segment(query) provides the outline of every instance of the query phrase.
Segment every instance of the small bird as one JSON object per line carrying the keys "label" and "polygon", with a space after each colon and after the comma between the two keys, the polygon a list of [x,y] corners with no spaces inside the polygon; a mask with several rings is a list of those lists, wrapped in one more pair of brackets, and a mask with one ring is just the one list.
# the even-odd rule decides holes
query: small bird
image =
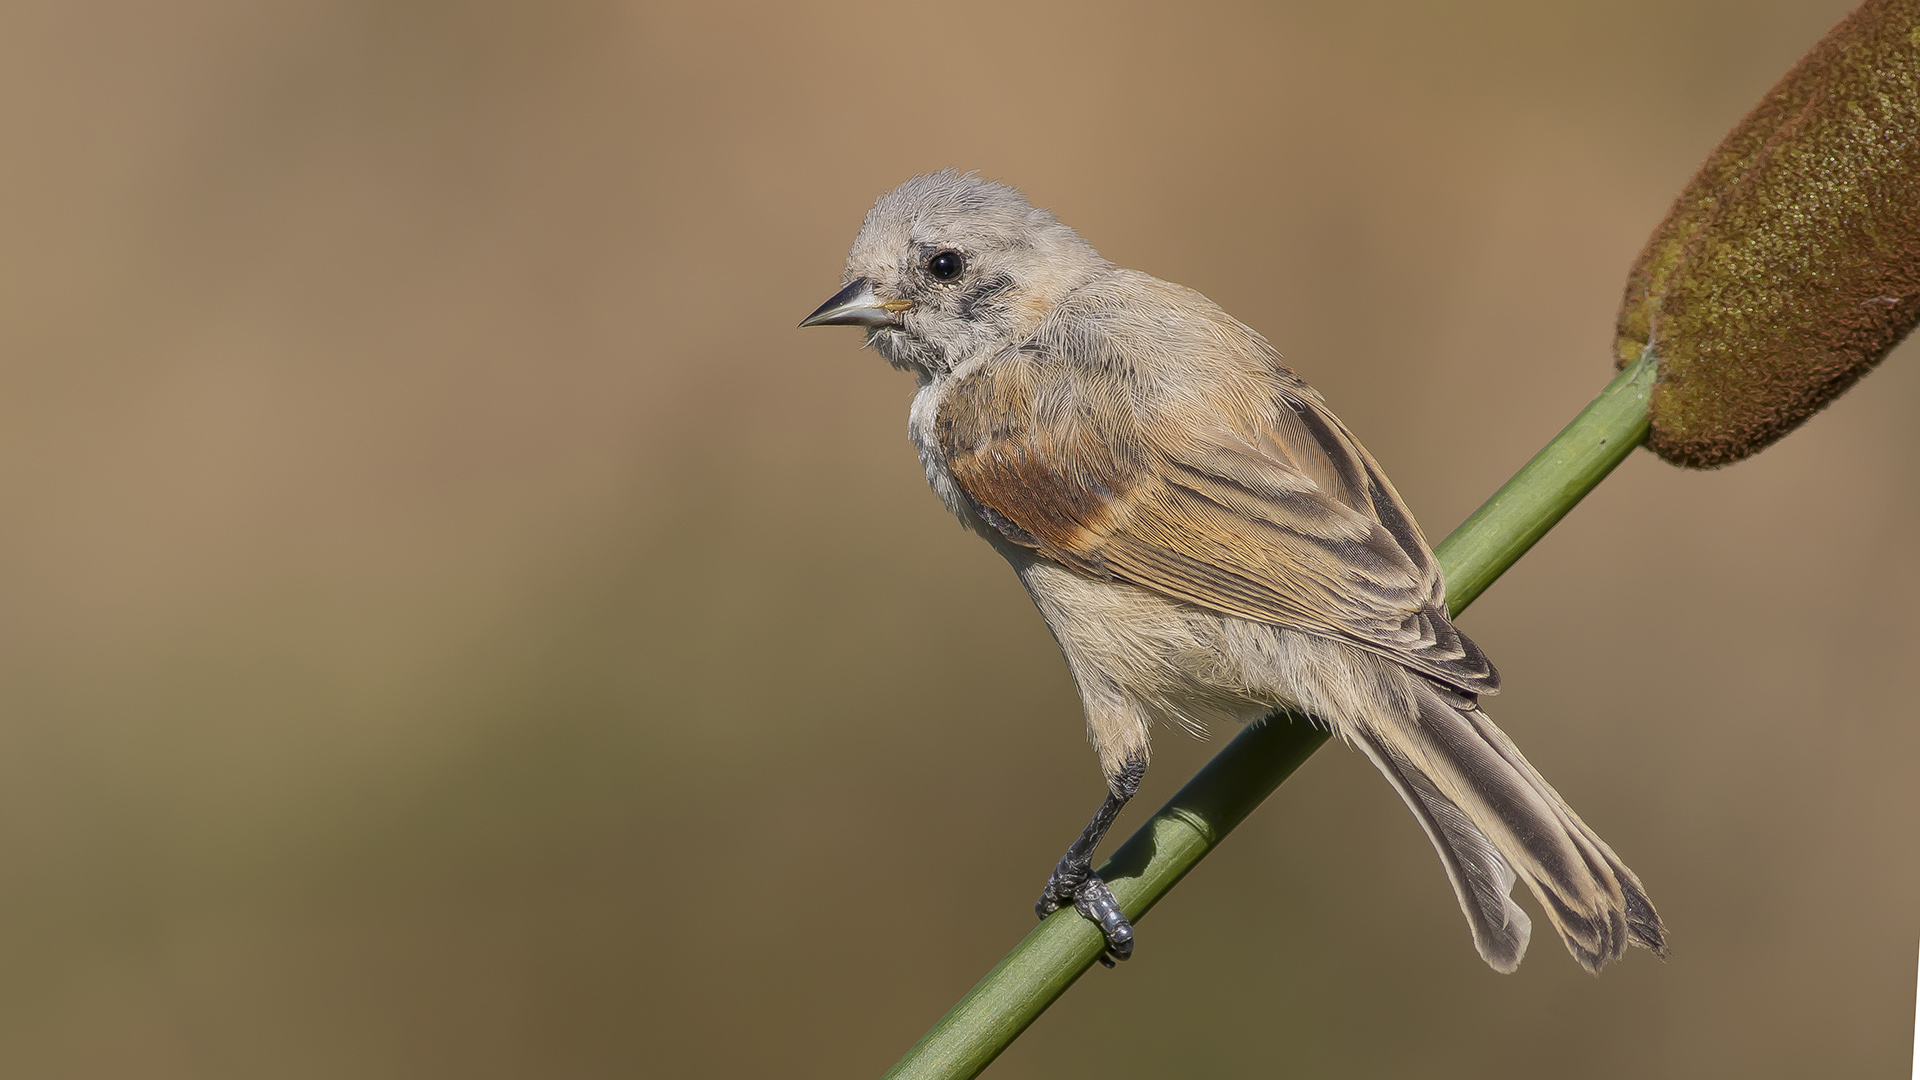
{"label": "small bird", "polygon": [[1156,723],[1199,730],[1212,721],[1257,722],[1283,708],[1304,714],[1365,754],[1400,795],[1437,849],[1482,959],[1500,973],[1515,971],[1528,945],[1532,922],[1509,896],[1516,877],[1531,889],[1578,963],[1595,974],[1632,944],[1665,955],[1665,930],[1637,877],[1567,805],[1477,705],[1500,681],[1484,653],[1449,621],[1439,567],[1417,524],[1371,455],[1261,336],[1194,291],[1109,263],[1073,230],[1008,186],[951,170],[915,177],[877,200],[852,244],[842,288],[799,325],[859,325],[884,359],[918,377],[908,427],[934,492],[965,525],[1010,562],[1057,640],[1080,696],[1109,792],[1056,866],[1035,908],[1042,918],[1069,904],[1104,930],[1107,963],[1132,955],[1134,931],[1091,864],[1094,851],[1145,775]]}

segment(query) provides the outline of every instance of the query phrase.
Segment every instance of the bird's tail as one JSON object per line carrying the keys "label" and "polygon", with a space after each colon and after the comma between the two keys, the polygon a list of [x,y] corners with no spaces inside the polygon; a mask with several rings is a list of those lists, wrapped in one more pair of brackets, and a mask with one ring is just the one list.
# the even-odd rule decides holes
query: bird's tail
{"label": "bird's tail", "polygon": [[1619,957],[1629,943],[1665,956],[1665,930],[1637,877],[1540,776],[1501,730],[1471,702],[1416,677],[1411,709],[1374,709],[1342,733],[1363,750],[1403,797],[1439,853],[1482,958],[1503,974],[1516,969],[1529,943],[1531,920],[1508,896],[1516,877],[1532,890],[1575,958],[1592,973]]}

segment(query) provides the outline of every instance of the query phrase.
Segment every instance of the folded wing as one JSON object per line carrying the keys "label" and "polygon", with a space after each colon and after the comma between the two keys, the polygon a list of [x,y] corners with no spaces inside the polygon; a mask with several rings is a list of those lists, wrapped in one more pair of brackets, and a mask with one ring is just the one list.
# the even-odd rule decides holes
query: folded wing
{"label": "folded wing", "polygon": [[1244,355],[1265,345],[1247,330],[1244,345],[1217,333],[1191,335],[1202,346],[1224,350],[1217,369],[1231,374],[1214,385],[1173,384],[1156,378],[1154,357],[1132,357],[1109,323],[1081,311],[1071,334],[1047,332],[955,378],[942,400],[935,431],[949,471],[981,517],[1012,542],[1088,575],[1135,584],[1203,608],[1351,641],[1469,694],[1497,692],[1499,678],[1482,652],[1450,624],[1437,563],[1402,502],[1370,456],[1313,394],[1270,356]]}

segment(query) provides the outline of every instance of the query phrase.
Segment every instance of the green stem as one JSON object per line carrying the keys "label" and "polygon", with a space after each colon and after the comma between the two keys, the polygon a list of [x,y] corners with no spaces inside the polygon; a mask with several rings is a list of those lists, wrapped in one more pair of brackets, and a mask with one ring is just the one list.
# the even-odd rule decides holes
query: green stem
{"label": "green stem", "polygon": [[[1656,375],[1652,359],[1644,358],[1622,371],[1571,423],[1436,549],[1446,581],[1450,611],[1457,615],[1563,517],[1643,440],[1648,429],[1647,398]],[[1128,917],[1137,922],[1326,740],[1328,734],[1287,714],[1244,729],[1099,868]],[[1040,923],[886,1073],[887,1078],[959,1080],[976,1076],[1099,958],[1105,941],[1096,927],[1068,907]]]}
{"label": "green stem", "polygon": [[1645,439],[1649,426],[1649,397],[1657,370],[1652,357],[1644,357],[1619,373],[1600,394],[1530,461],[1438,546],[1436,553],[1445,576],[1450,613],[1457,615],[1533,546]]}

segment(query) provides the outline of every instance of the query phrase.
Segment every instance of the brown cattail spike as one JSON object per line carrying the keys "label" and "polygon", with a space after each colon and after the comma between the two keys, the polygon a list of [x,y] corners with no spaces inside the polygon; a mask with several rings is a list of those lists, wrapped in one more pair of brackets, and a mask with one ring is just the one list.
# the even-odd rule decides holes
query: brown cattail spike
{"label": "brown cattail spike", "polygon": [[1617,361],[1622,367],[1650,348],[1660,365],[1648,446],[1674,464],[1710,468],[1746,458],[1786,434],[1858,380],[1920,321],[1920,4],[1913,0],[1866,0],[1819,42],[1725,138],[1673,205],[1631,272],[1618,324]]}

